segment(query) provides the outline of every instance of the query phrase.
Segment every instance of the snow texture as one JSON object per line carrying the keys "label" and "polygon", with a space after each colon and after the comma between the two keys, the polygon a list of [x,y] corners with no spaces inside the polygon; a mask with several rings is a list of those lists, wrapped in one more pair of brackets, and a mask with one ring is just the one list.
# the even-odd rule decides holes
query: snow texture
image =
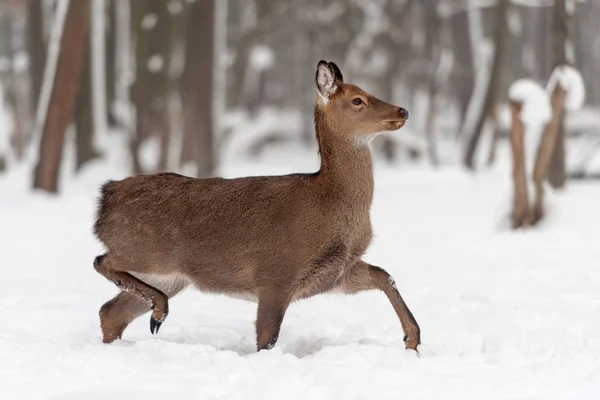
{"label": "snow texture", "polygon": [[522,103],[522,107],[520,115],[521,119],[525,126],[539,125],[543,125],[550,121],[552,112],[549,96],[542,86],[530,79],[520,79],[513,83],[509,89],[509,97],[511,101]]}
{"label": "snow texture", "polygon": [[[375,239],[364,259],[385,269],[395,277],[398,288],[423,329],[420,354],[404,350],[401,327],[385,295],[374,291],[354,295],[328,294],[295,303],[288,309],[276,347],[256,354],[254,324],[256,304],[188,291],[170,301],[170,315],[157,336],[149,334],[148,313],[132,323],[121,340],[109,345],[101,344],[98,308],[118,292],[115,286],[95,272],[91,261],[104,250],[91,233],[98,186],[107,179],[124,178],[127,162],[117,150],[125,146],[112,142],[109,160],[89,165],[74,179],[70,168],[64,168],[60,197],[29,193],[30,166],[16,166],[0,178],[0,267],[2,326],[0,330],[0,394],[4,400],[58,400],[273,399],[590,399],[600,399],[600,273],[598,269],[600,224],[600,185],[572,182],[567,193],[555,195],[544,224],[533,230],[514,232],[498,228],[498,218],[510,201],[510,166],[506,163],[474,176],[450,167],[438,170],[376,166],[374,202],[372,212]],[[261,163],[239,162],[225,165],[221,172],[225,177],[315,170],[319,157],[296,146],[273,149]],[[497,160],[510,160],[507,147],[500,146]],[[119,135],[105,135],[106,140],[126,140]]]}
{"label": "snow texture", "polygon": [[560,82],[561,87],[568,93],[565,101],[565,109],[568,111],[577,111],[583,106],[585,99],[585,85],[582,77],[578,70],[568,65],[563,65],[555,68],[548,82],[546,90],[550,96],[556,87],[557,82]]}

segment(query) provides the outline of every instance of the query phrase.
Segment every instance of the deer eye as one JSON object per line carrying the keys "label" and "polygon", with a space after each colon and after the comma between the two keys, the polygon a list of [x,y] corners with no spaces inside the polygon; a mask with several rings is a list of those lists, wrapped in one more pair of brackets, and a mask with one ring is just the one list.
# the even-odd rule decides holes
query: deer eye
{"label": "deer eye", "polygon": [[362,102],[363,101],[359,98],[355,98],[352,100],[352,104],[356,105],[360,105]]}

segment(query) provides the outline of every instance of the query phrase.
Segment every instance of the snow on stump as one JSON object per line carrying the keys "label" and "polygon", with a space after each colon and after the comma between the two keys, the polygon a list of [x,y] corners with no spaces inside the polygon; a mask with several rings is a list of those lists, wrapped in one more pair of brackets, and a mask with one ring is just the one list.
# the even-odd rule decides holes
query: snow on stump
{"label": "snow on stump", "polygon": [[556,149],[559,137],[563,135],[565,111],[575,111],[581,108],[584,102],[585,96],[585,89],[582,78],[579,72],[571,66],[566,65],[562,65],[555,68],[548,82],[546,90],[551,97],[552,116],[545,128],[539,147],[534,168],[533,179],[534,183],[535,197],[533,209],[533,224],[541,219],[544,213],[543,204],[543,185],[549,174],[552,159]]}
{"label": "snow on stump", "polygon": [[522,79],[512,84],[509,90],[509,97],[511,112],[511,123],[510,136],[513,161],[513,181],[514,193],[512,217],[512,228],[515,229],[531,225],[533,221],[532,213],[529,205],[526,176],[525,143],[524,134],[532,135],[539,131],[541,126],[547,123],[551,116],[551,108],[547,94],[541,86],[532,80]]}

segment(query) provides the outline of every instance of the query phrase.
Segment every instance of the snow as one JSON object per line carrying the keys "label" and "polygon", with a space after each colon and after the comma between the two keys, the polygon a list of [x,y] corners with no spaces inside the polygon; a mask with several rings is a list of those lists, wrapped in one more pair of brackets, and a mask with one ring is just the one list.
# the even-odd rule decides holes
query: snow
{"label": "snow", "polygon": [[568,65],[562,65],[555,68],[549,79],[546,90],[550,95],[554,90],[557,82],[560,82],[561,87],[567,92],[567,96],[565,100],[565,109],[568,111],[576,111],[582,108],[585,100],[585,85],[582,77],[578,70]]}
{"label": "snow", "polygon": [[154,13],[149,13],[144,16],[141,22],[141,26],[143,30],[147,31],[153,29],[156,24],[158,20],[158,16]]}
{"label": "snow", "polygon": [[183,5],[181,1],[178,1],[172,0],[168,2],[167,6],[168,10],[171,15],[176,15],[180,14],[183,10]]}
{"label": "snow", "polygon": [[229,113],[224,120],[224,124],[221,128],[229,131],[228,135],[223,141],[221,145],[221,153],[220,158],[227,162],[242,158],[248,150],[257,144],[275,134],[285,141],[293,141],[298,142],[300,139],[300,130],[298,129],[301,125],[302,116],[297,110],[291,109],[287,109],[264,107],[253,117],[251,125],[248,122],[248,116],[245,112]]}
{"label": "snow", "polygon": [[20,51],[16,53],[14,57],[13,68],[15,72],[24,72],[28,70],[29,62],[29,57],[26,51]]}
{"label": "snow", "polygon": [[[0,331],[0,392],[5,399],[26,400],[118,399],[137,400],[205,398],[290,399],[409,399],[426,398],[465,399],[600,399],[600,274],[598,270],[600,223],[600,184],[571,182],[567,191],[552,196],[548,218],[536,229],[516,233],[502,227],[511,200],[510,161],[507,144],[499,147],[498,159],[506,162],[475,176],[449,166],[437,171],[420,168],[392,168],[376,163],[376,189],[372,213],[375,239],[365,259],[389,271],[422,328],[420,355],[403,349],[401,326],[385,296],[377,291],[350,296],[327,294],[293,304],[288,310],[277,345],[272,350],[254,353],[255,304],[189,291],[171,301],[170,314],[158,335],[149,334],[148,314],[133,322],[121,341],[102,345],[97,313],[100,306],[117,293],[116,287],[93,271],[92,260],[103,251],[91,232],[98,185],[108,178],[119,179],[126,175],[124,154],[118,154],[122,143],[114,143],[108,161],[94,162],[75,178],[65,166],[60,197],[29,192],[30,166],[15,167],[0,177],[0,283],[0,303],[3,325]],[[226,176],[312,171],[318,164],[317,153],[296,147],[272,147],[260,162],[238,161],[226,164],[220,173]],[[105,140],[116,140],[121,135],[105,135]]]}
{"label": "snow", "polygon": [[535,125],[543,125],[550,121],[552,115],[552,111],[549,97],[544,88],[534,81],[529,79],[520,79],[513,83],[509,89],[509,97],[511,101],[522,103],[522,107],[520,115],[522,121],[526,126]]}
{"label": "snow", "polygon": [[147,67],[149,71],[153,73],[157,73],[161,71],[163,69],[164,59],[161,55],[157,54],[153,54],[148,60],[147,63]]}
{"label": "snow", "polygon": [[249,61],[251,67],[258,71],[263,71],[272,68],[274,61],[274,54],[271,48],[267,46],[263,45],[256,45],[252,50],[250,54]]}

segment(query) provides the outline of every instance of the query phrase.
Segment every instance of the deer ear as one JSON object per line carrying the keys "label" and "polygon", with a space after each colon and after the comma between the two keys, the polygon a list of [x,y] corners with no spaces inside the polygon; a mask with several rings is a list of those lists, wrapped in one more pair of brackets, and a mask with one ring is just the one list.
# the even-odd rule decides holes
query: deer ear
{"label": "deer ear", "polygon": [[[330,64],[322,60],[318,64],[317,69],[315,83],[316,81],[317,90],[322,99],[326,101],[336,92],[337,88],[335,71]],[[334,68],[337,69],[337,66]]]}
{"label": "deer ear", "polygon": [[333,71],[334,72],[335,80],[341,83],[343,83],[344,82],[342,73],[341,72],[339,68],[335,63],[331,62],[329,62],[329,65]]}

